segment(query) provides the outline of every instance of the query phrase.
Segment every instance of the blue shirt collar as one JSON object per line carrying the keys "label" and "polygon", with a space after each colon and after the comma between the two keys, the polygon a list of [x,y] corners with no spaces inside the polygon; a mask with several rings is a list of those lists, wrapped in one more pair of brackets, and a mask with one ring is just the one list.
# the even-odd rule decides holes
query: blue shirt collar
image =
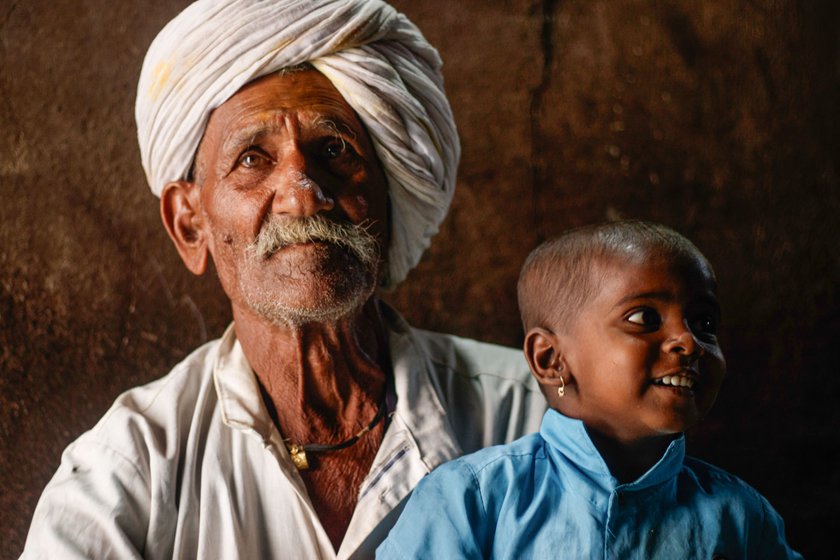
{"label": "blue shirt collar", "polygon": [[612,476],[605,462],[592,441],[582,421],[567,417],[550,408],[544,415],[539,433],[548,444],[551,455],[561,455],[575,466],[581,474],[609,493],[616,490],[639,490],[659,484],[675,477],[681,469],[685,455],[685,440],[682,434],[670,443],[660,460],[638,479],[631,483],[620,485],[616,478]]}

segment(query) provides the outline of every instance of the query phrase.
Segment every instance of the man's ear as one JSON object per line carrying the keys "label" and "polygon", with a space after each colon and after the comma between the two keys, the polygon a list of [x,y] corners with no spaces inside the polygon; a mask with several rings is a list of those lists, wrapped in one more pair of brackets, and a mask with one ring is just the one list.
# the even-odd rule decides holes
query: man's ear
{"label": "man's ear", "polygon": [[203,217],[200,206],[200,187],[194,183],[186,181],[175,181],[167,184],[163,189],[160,199],[161,218],[168,233],[187,268],[196,275],[202,275],[206,270],[209,250]]}
{"label": "man's ear", "polygon": [[543,327],[533,327],[526,333],[524,343],[524,353],[533,374],[541,385],[558,386],[562,384],[570,384],[571,376],[565,361],[560,347],[558,335]]}

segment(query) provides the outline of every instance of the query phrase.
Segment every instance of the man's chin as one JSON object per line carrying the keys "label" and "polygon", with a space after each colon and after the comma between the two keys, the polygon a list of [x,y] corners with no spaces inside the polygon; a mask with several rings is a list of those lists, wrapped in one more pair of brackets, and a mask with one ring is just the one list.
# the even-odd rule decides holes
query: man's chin
{"label": "man's chin", "polygon": [[267,301],[248,301],[249,305],[254,312],[271,324],[286,327],[298,327],[309,324],[335,324],[356,314],[372,296],[373,289],[359,290],[355,293],[344,294],[342,298],[323,298],[317,301],[304,304],[300,301],[288,301],[284,298]]}
{"label": "man's chin", "polygon": [[357,262],[356,266],[347,267],[340,271],[332,271],[326,274],[310,274],[280,283],[276,283],[268,290],[258,289],[243,289],[249,307],[258,315],[273,324],[281,326],[297,326],[314,323],[335,323],[356,313],[374,294],[376,285],[376,271],[366,270]]}

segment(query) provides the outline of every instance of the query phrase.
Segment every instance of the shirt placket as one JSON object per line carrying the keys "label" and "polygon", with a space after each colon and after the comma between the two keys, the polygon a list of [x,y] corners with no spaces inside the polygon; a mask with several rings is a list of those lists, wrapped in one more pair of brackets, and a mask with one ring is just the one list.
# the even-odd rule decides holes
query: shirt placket
{"label": "shirt placket", "polygon": [[606,523],[605,546],[604,558],[610,560],[617,560],[630,557],[639,552],[634,549],[633,534],[629,529],[634,527],[640,531],[640,525],[635,518],[636,510],[632,494],[621,487],[618,487],[610,493]]}
{"label": "shirt placket", "polygon": [[374,532],[383,519],[394,510],[428,472],[428,468],[423,462],[416,444],[410,433],[399,419],[395,419],[388,430],[369,474],[363,483],[356,508],[338,554],[339,559],[352,558],[369,535]]}

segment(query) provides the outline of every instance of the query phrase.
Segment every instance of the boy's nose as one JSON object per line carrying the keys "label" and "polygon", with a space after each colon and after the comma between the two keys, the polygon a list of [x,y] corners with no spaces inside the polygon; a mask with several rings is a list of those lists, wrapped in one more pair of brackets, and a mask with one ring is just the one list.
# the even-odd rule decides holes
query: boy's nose
{"label": "boy's nose", "polygon": [[698,342],[695,336],[687,326],[684,325],[665,341],[663,350],[668,353],[677,353],[688,356],[699,355],[703,352],[702,347]]}

